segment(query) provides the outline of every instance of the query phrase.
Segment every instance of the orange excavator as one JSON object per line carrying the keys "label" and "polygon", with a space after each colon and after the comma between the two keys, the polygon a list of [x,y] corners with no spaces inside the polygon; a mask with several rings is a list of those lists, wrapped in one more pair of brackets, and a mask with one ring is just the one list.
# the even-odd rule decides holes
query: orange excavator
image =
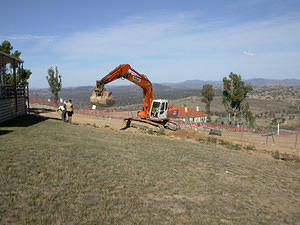
{"label": "orange excavator", "polygon": [[168,104],[168,100],[164,99],[155,99],[152,84],[148,78],[144,75],[139,73],[133,69],[130,65],[126,64],[122,64],[117,67],[107,75],[100,80],[96,80],[96,85],[90,98],[91,104],[101,106],[112,106],[115,102],[112,98],[112,93],[106,91],[105,85],[118,79],[126,79],[134,83],[139,86],[143,89],[144,99],[143,111],[139,111],[137,117],[139,118],[126,118],[125,121],[127,122],[125,128],[132,126],[130,122],[134,121],[146,123],[159,128],[160,129],[166,128],[171,130],[175,130],[180,129],[179,125],[175,122],[170,120],[170,116],[171,114],[169,109],[173,107]]}

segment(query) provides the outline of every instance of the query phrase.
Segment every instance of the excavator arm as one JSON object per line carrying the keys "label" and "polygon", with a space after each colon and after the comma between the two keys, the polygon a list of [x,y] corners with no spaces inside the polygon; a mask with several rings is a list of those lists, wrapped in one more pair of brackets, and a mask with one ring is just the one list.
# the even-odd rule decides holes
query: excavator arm
{"label": "excavator arm", "polygon": [[154,94],[151,82],[148,79],[145,75],[139,73],[129,66],[131,65],[125,64],[120,65],[100,80],[96,81],[96,86],[90,99],[91,103],[95,105],[105,106],[109,106],[115,103],[113,99],[110,92],[107,92],[104,86],[109,83],[121,78],[122,79],[126,79],[134,83],[139,86],[143,89],[144,99],[144,113],[143,117],[147,117],[149,114],[151,105],[154,98]]}

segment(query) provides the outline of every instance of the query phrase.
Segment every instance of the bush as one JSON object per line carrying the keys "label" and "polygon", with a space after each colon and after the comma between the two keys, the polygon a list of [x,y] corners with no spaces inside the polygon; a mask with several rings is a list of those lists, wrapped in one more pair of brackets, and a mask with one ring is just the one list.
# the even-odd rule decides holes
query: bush
{"label": "bush", "polygon": [[208,137],[207,142],[207,143],[216,144],[217,140],[217,139],[212,137]]}
{"label": "bush", "polygon": [[198,138],[198,141],[201,143],[205,143],[207,141],[203,138]]}
{"label": "bush", "polygon": [[151,129],[149,129],[148,132],[148,134],[153,135],[154,135],[154,131]]}
{"label": "bush", "polygon": [[241,144],[234,144],[231,142],[226,141],[222,140],[219,140],[219,144],[224,146],[229,149],[237,150],[241,150],[242,146]]}
{"label": "bush", "polygon": [[279,160],[280,158],[280,154],[278,150],[276,150],[272,155],[274,159],[275,159]]}
{"label": "bush", "polygon": [[245,150],[256,150],[256,147],[253,145],[249,145],[245,147]]}
{"label": "bush", "polygon": [[166,135],[164,130],[162,129],[163,130],[159,130],[159,132],[157,132],[158,137],[159,136],[162,135]]}
{"label": "bush", "polygon": [[226,145],[226,141],[223,140],[219,140],[219,144],[222,145]]}
{"label": "bush", "polygon": [[234,144],[236,145],[232,144],[232,149],[237,150],[241,150],[242,146],[241,144]]}

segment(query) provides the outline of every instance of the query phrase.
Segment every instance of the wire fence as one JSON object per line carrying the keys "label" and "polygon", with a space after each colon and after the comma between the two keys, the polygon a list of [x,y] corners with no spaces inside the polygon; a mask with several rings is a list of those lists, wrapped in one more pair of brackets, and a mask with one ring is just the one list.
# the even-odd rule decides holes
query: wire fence
{"label": "wire fence", "polygon": [[[113,118],[118,119],[133,118],[137,118],[137,111],[127,111],[109,108],[99,108],[94,109],[91,107],[80,105],[73,104],[73,109],[75,114],[82,114],[94,116],[104,118]],[[30,103],[32,104],[49,105],[47,106],[57,107],[63,104],[63,103],[52,101],[54,100],[49,99],[45,99],[41,98],[31,97],[30,99]]]}
{"label": "wire fence", "polygon": [[[300,128],[293,130],[279,129],[253,128],[245,126],[233,126],[215,123],[187,123],[177,120],[182,128],[207,137],[216,137],[235,143],[251,147],[248,148],[257,148],[263,151],[272,152],[278,152],[282,154],[291,155],[299,159],[300,143]],[[131,118],[137,118],[137,111],[129,111],[107,108],[92,109],[92,107],[75,105],[73,106],[75,114],[81,114],[104,118],[120,119]],[[42,105],[57,107],[62,103],[57,102],[47,99],[32,97],[31,96],[30,101],[31,104],[36,103]]]}
{"label": "wire fence", "polygon": [[[281,129],[267,129],[261,128],[257,129],[244,126],[230,126],[221,124],[211,123],[187,123],[181,122],[180,124],[182,128],[187,129],[196,133],[209,137],[217,137],[221,139],[245,146],[251,148],[259,149],[264,152],[273,153],[279,152],[283,157],[295,159],[299,159],[300,144],[299,143],[300,129],[291,130]],[[221,141],[220,142],[221,144],[225,144]]]}

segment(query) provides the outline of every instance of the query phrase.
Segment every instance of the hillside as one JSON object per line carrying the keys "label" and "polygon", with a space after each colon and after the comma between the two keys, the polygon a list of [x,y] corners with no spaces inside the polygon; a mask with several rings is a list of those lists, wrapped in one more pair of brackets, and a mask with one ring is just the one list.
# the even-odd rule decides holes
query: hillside
{"label": "hillside", "polygon": [[[300,80],[276,80],[254,79],[245,81],[251,83],[254,87],[254,91],[249,95],[252,97],[263,100],[271,100],[278,97],[282,100],[289,98],[290,99],[296,99],[300,98]],[[155,97],[172,100],[183,99],[193,96],[201,96],[201,89],[203,85],[208,83],[215,85],[214,89],[216,96],[222,96],[222,91],[221,82],[195,80],[191,81],[187,81],[179,83],[153,84],[153,88],[155,92]],[[107,89],[113,93],[113,97],[116,101],[115,107],[125,106],[137,104],[142,104],[143,93],[141,88],[135,85],[118,86],[106,85]],[[78,105],[90,105],[89,98],[93,90],[94,86],[80,86],[82,87],[67,88],[63,88],[60,93],[60,97],[64,99],[73,99]],[[30,96],[45,98],[50,98],[51,96],[49,89],[34,89],[30,91]],[[278,86],[271,86],[276,85]]]}
{"label": "hillside", "polygon": [[1,162],[0,167],[0,224],[7,224],[136,224],[298,224],[300,220],[299,177],[300,167],[298,162],[285,162],[248,155],[234,150],[223,150],[207,145],[169,137],[161,137],[117,131],[108,128],[104,129],[72,125],[56,120],[33,116],[29,116],[3,124],[0,128],[0,158]]}
{"label": "hillside", "polygon": [[[286,129],[295,129],[300,127],[300,118],[299,114],[300,106],[300,86],[255,86],[253,91],[249,95],[248,101],[250,105],[250,109],[255,117],[256,121],[256,126],[268,127],[272,124],[276,123],[277,124],[275,120],[279,120]],[[201,111],[205,111],[205,104],[201,102],[201,89],[187,89],[173,88],[165,85],[153,84],[156,98],[168,99],[170,103],[177,107],[184,105],[195,109],[198,105]],[[108,84],[107,89],[113,93],[113,97],[116,101],[116,104],[112,107],[123,110],[138,110],[142,109],[143,96],[142,89],[136,85],[124,86],[109,86]],[[74,104],[83,106],[86,105],[90,106],[89,98],[93,88],[91,85],[86,87],[68,88],[63,88],[59,96],[64,99],[73,99]],[[228,116],[222,103],[222,87],[214,87],[215,97],[211,104],[212,120],[214,122],[228,122]],[[44,89],[40,90],[32,90],[29,96],[35,96],[41,98],[49,98],[51,95],[48,89]]]}
{"label": "hillside", "polygon": [[[285,128],[292,129],[298,128],[300,124],[299,109],[300,111],[300,86],[293,87],[291,86],[265,86],[261,87],[254,87],[254,89],[249,95],[248,101],[252,112],[256,119],[256,125],[261,126],[268,127],[274,119],[279,119],[282,121]],[[154,87],[156,98],[168,99],[170,103],[177,107],[184,105],[195,109],[198,105],[201,111],[205,111],[205,104],[201,102],[201,93],[200,89],[179,89],[157,84],[153,84]],[[133,86],[108,86],[108,90],[112,92],[117,104],[112,107],[123,110],[139,110],[142,108],[143,96],[142,90],[140,87],[132,85]],[[89,97],[94,87],[90,86],[89,87],[63,88],[59,96],[65,99],[73,99],[74,104],[79,105],[86,105],[90,106]],[[216,95],[211,103],[212,121],[222,122],[226,122],[228,116],[222,103],[222,92],[221,87],[217,87],[214,89]],[[42,90],[32,90],[29,96],[35,96],[41,98],[49,98],[50,94],[46,88]]]}
{"label": "hillside", "polygon": [[[113,97],[116,101],[115,107],[135,104],[143,102],[143,92],[141,88],[137,86],[133,85],[123,86],[109,86],[109,85],[105,88],[113,93]],[[190,96],[200,95],[200,91],[191,89],[175,89],[164,85],[156,84],[152,84],[155,91],[155,98],[175,99],[182,98]],[[66,99],[72,99],[79,104],[86,105],[90,105],[89,100],[91,94],[94,87],[92,86],[84,86],[86,87],[67,88],[63,88],[60,93],[60,97]],[[51,94],[48,89],[41,89],[37,90],[31,90],[30,95],[31,96],[43,98],[50,98]]]}
{"label": "hillside", "polygon": [[[294,79],[287,79],[279,80],[269,79],[258,78],[254,79],[251,79],[245,80],[245,83],[250,84],[253,86],[257,87],[270,86],[285,86],[283,87],[289,86],[291,87],[300,86],[300,80]],[[172,83],[165,83],[163,84],[173,88],[182,89],[198,89],[204,87],[202,86],[206,84],[210,84],[215,87],[219,87],[223,85],[222,81],[209,81],[199,80],[195,79],[197,80],[187,80],[182,82]]]}

